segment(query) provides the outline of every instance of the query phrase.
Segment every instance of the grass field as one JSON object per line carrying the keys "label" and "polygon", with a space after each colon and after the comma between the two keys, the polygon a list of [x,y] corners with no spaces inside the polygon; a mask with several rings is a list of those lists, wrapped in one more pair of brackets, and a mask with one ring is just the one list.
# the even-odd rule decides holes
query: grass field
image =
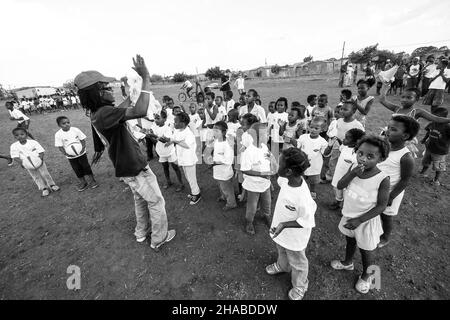
{"label": "grass field", "polygon": [[[203,165],[198,166],[197,172],[203,198],[197,206],[189,206],[186,195],[163,190],[170,227],[178,231],[177,237],[158,254],[149,249],[149,243],[137,244],[133,234],[135,223],[133,198],[129,188],[115,177],[111,162],[105,153],[99,165],[93,168],[101,187],[80,193],[74,188],[77,180],[67,161],[54,146],[54,134],[58,129],[55,120],[61,114],[67,115],[74,126],[80,128],[88,137],[89,159],[93,153],[93,143],[88,118],[79,110],[32,116],[30,130],[46,150],[45,158],[50,172],[62,190],[43,199],[27,172],[16,165],[7,168],[6,161],[0,161],[0,220],[0,299],[286,299],[290,283],[289,275],[272,277],[265,274],[265,266],[276,259],[276,250],[262,221],[256,223],[256,236],[250,237],[243,232],[245,208],[241,208],[225,213],[220,210],[221,205],[217,203],[218,189],[212,178],[212,172]],[[352,272],[335,272],[329,265],[331,260],[343,257],[345,241],[337,228],[339,217],[323,205],[333,200],[330,185],[320,185],[316,224],[307,251],[310,264],[309,289],[304,299],[450,299],[449,264],[449,178],[447,174],[442,178],[445,186],[435,187],[415,176],[406,192],[400,213],[396,220],[392,244],[376,252],[376,262],[381,268],[381,291],[362,296],[353,289],[361,268],[360,255],[356,255],[356,270]],[[307,94],[328,93],[331,107],[337,104],[340,90],[337,86],[337,79],[305,79],[266,81],[248,81],[245,86],[257,89],[265,106],[270,101],[282,96],[305,103]],[[0,153],[8,153],[10,144],[15,141],[10,133],[16,122],[10,121],[7,111],[2,107],[0,114]],[[389,117],[389,113],[377,101],[368,119],[368,130],[378,133]],[[81,289],[73,292],[66,287],[68,265],[78,265],[81,270]],[[165,94],[177,98],[178,85],[154,86],[154,94],[159,99]],[[161,165],[155,160],[149,164],[162,184],[163,176]],[[421,121],[422,128],[427,122]]]}

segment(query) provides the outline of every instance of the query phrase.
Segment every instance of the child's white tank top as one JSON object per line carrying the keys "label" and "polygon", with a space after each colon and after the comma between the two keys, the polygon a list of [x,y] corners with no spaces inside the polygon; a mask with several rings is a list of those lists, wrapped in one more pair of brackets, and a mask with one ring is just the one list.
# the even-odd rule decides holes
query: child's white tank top
{"label": "child's white tank top", "polygon": [[376,206],[378,199],[378,192],[380,184],[387,176],[383,171],[370,178],[364,179],[357,177],[353,179],[344,191],[344,202],[342,212],[343,216],[349,218],[356,218],[368,212]]}
{"label": "child's white tank top", "polygon": [[377,165],[380,170],[388,176],[390,177],[390,192],[397,184],[401,178],[401,165],[400,167],[401,158],[406,154],[411,151],[406,146],[400,150],[394,151],[390,151],[387,159]]}

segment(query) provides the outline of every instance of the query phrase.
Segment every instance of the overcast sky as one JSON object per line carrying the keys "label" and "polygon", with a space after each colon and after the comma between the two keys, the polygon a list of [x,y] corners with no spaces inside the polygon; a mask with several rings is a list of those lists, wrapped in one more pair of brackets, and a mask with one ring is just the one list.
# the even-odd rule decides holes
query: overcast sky
{"label": "overcast sky", "polygon": [[81,71],[95,69],[107,75],[118,77],[125,75],[131,66],[131,57],[137,53],[143,54],[151,74],[171,75],[176,72],[203,73],[209,67],[217,65],[224,69],[244,70],[264,65],[266,58],[268,64],[284,65],[302,61],[305,56],[313,55],[315,60],[341,56],[342,44],[346,41],[346,53],[379,42],[379,48],[410,52],[421,45],[450,46],[450,0],[385,0],[363,1],[342,0],[336,1],[314,0],[151,0],[2,0],[2,16],[0,23],[2,34],[0,56],[0,83],[7,87],[42,85],[60,85]]}

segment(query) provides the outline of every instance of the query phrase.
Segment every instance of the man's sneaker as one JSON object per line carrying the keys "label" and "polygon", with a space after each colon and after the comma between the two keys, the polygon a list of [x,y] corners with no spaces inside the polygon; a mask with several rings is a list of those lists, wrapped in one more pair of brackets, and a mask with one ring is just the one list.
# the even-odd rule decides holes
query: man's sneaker
{"label": "man's sneaker", "polygon": [[290,300],[302,300],[306,292],[306,289],[302,288],[293,288],[288,292],[288,296]]}
{"label": "man's sneaker", "polygon": [[190,199],[190,205],[194,205],[198,203],[201,199],[201,195],[199,194],[197,195],[193,195]]}
{"label": "man's sneaker", "polygon": [[355,288],[359,293],[363,294],[367,294],[369,291],[371,287],[372,281],[372,276],[368,276],[370,277],[366,280],[368,281],[363,280],[360,276],[355,286]]}
{"label": "man's sneaker", "polygon": [[50,193],[51,192],[47,189],[44,189],[42,192],[42,197],[45,197],[49,195]]}
{"label": "man's sneaker", "polygon": [[168,230],[167,235],[165,240],[164,240],[160,243],[156,245],[152,244],[151,243],[151,248],[157,252],[159,251],[160,247],[166,243],[171,241],[175,236],[176,235],[176,231],[174,230]]}
{"label": "man's sneaker", "polygon": [[346,265],[342,264],[342,262],[338,260],[333,260],[331,263],[331,267],[336,270],[345,270],[350,271],[354,270],[354,264],[352,263],[348,265]]}
{"label": "man's sneaker", "polygon": [[56,185],[52,185],[51,188],[52,191],[59,191],[60,189],[61,188]]}
{"label": "man's sneaker", "polygon": [[80,183],[77,187],[78,192],[81,192],[87,189],[88,187],[88,183]]}

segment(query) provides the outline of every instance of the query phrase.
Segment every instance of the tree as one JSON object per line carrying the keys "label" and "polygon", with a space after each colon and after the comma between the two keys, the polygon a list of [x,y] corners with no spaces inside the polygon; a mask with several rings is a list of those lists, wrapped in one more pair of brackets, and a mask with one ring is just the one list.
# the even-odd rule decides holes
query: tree
{"label": "tree", "polygon": [[381,63],[383,63],[387,61],[389,59],[394,62],[398,60],[399,56],[392,51],[384,50],[377,50],[378,61],[376,62]]}
{"label": "tree", "polygon": [[150,81],[153,82],[161,82],[163,81],[163,77],[162,76],[157,74],[153,74],[152,76],[151,74]]}
{"label": "tree", "polygon": [[181,73],[175,73],[173,76],[173,81],[177,83],[183,82],[187,80],[188,79],[188,75],[183,72]]}
{"label": "tree", "polygon": [[208,69],[205,73],[205,75],[209,80],[218,79],[219,79],[225,75],[223,70],[221,70],[219,66],[215,66],[217,67],[212,67]]}
{"label": "tree", "polygon": [[310,55],[306,57],[303,59],[303,62],[306,62],[304,63],[308,62],[313,61],[313,56]]}
{"label": "tree", "polygon": [[281,67],[276,64],[277,65],[272,66],[271,68],[271,72],[274,74],[279,74],[280,70],[281,72]]}
{"label": "tree", "polygon": [[423,57],[429,54],[431,51],[439,49],[437,47],[431,46],[427,46],[425,47],[420,47],[414,50],[411,55],[413,57]]}
{"label": "tree", "polygon": [[64,82],[63,87],[66,91],[72,91],[76,92],[77,90],[74,84],[74,81],[75,80],[71,79]]}
{"label": "tree", "polygon": [[375,44],[375,45],[364,48],[356,52],[351,52],[348,56],[349,60],[353,63],[360,64],[364,64],[372,60],[372,58],[376,56],[378,49],[377,51],[378,44]]}

